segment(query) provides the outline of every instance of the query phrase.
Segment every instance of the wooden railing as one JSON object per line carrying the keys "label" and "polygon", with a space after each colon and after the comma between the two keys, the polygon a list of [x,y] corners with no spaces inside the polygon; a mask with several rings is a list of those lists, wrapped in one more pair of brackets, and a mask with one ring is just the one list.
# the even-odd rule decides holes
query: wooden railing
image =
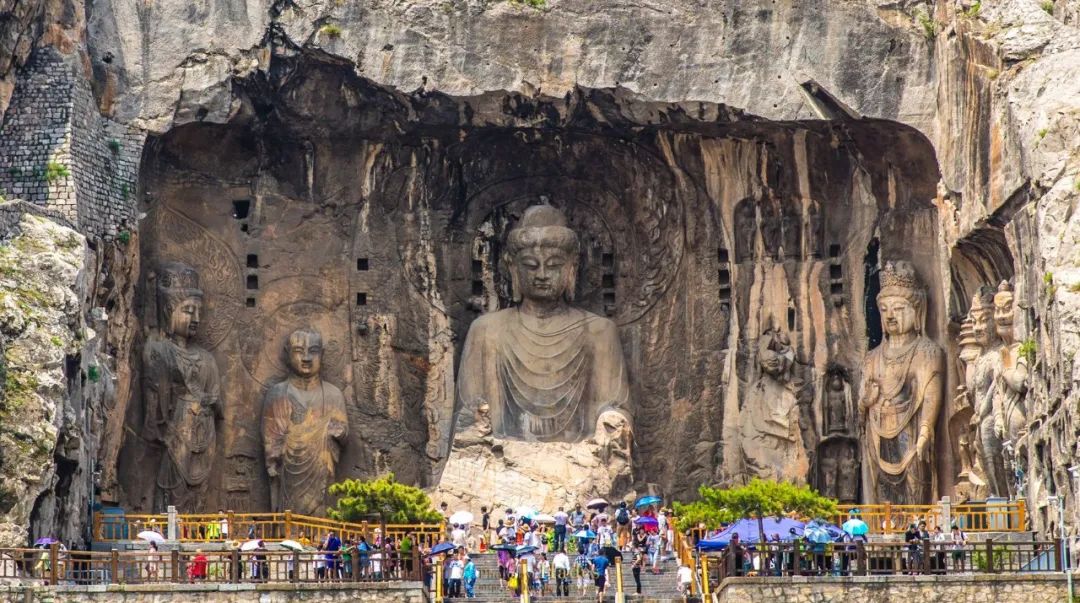
{"label": "wooden railing", "polygon": [[307,551],[303,552],[258,550],[254,551],[134,551],[118,552],[66,551],[54,545],[47,549],[0,549],[0,579],[41,580],[48,584],[73,584],[88,585],[111,584],[196,583],[245,583],[370,582],[423,579],[424,567],[419,551],[414,548],[410,553],[374,551],[364,553],[337,551]]}
{"label": "wooden railing", "polygon": [[949,542],[916,541],[912,543],[888,542],[862,542],[815,545],[792,543],[772,543],[764,545],[743,545],[734,550],[730,547],[719,553],[713,563],[710,578],[715,584],[727,577],[776,577],[798,575],[940,575],[962,573],[1000,573],[1061,572],[1061,542],[1020,541],[996,542],[991,539],[984,542],[957,546]]}
{"label": "wooden railing", "polygon": [[951,524],[957,525],[963,532],[1021,532],[1027,529],[1026,507],[1024,500],[996,503],[946,505],[942,503],[931,505],[894,505],[890,504],[868,505],[845,505],[839,507],[839,513],[832,519],[838,526],[849,518],[851,510],[858,509],[860,518],[868,525],[871,534],[901,534],[913,523],[926,522],[929,532],[938,526],[947,534],[951,529]]}
{"label": "wooden railing", "polygon": [[[283,513],[239,513],[229,512],[214,514],[180,514],[176,516],[177,541],[192,543],[204,543],[251,540],[255,539],[273,542],[289,539],[300,540],[306,538],[317,546],[331,530],[344,541],[358,540],[362,535],[370,544],[385,529],[386,535],[397,543],[408,534],[416,546],[429,547],[443,540],[446,532],[444,524],[383,524],[376,522],[346,522],[295,514],[287,511]],[[111,542],[136,539],[139,532],[154,531],[168,538],[169,516],[165,514],[137,514],[115,515],[97,512],[94,516],[93,527],[94,541]]]}

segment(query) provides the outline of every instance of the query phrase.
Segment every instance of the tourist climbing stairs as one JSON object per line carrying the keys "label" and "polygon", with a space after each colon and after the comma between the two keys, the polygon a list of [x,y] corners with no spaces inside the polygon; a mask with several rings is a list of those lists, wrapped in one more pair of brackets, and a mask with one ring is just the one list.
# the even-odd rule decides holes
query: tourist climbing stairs
{"label": "tourist climbing stairs", "polygon": [[[627,601],[682,601],[677,592],[677,563],[669,558],[660,563],[660,573],[654,574],[648,567],[641,573],[642,593],[640,597],[636,594],[630,557],[627,553],[622,565],[624,590]],[[477,603],[500,603],[516,601],[499,576],[498,557],[495,553],[473,554],[473,560],[480,575],[474,591],[476,597],[470,601]],[[568,603],[596,602],[596,590],[591,579],[583,594],[575,577],[571,582],[571,593],[569,597],[555,597],[555,584],[550,582],[547,594],[541,595],[534,595],[529,599],[534,602],[544,602],[557,601]],[[605,601],[614,601],[616,592],[615,581],[615,571],[613,567],[608,573],[609,581]]]}

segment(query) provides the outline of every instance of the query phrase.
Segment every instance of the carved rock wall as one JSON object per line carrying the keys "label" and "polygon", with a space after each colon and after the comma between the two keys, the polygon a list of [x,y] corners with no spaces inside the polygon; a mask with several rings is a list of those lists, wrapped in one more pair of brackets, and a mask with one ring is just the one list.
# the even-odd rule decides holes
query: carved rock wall
{"label": "carved rock wall", "polygon": [[[279,351],[285,334],[308,322],[327,334],[324,376],[346,392],[351,426],[338,476],[368,476],[390,468],[403,480],[431,486],[438,478],[452,435],[454,373],[465,333],[476,315],[509,304],[509,279],[499,259],[507,227],[527,205],[546,199],[564,209],[583,242],[575,304],[616,321],[628,364],[636,430],[634,461],[639,490],[653,483],[667,493],[687,495],[703,482],[746,479],[734,433],[755,376],[757,339],[771,324],[791,338],[800,406],[794,427],[808,459],[818,455],[819,433],[838,441],[827,447],[834,476],[847,443],[859,434],[850,406],[824,425],[828,400],[823,385],[828,369],[844,367],[839,403],[850,404],[850,390],[864,347],[864,286],[868,250],[888,256],[907,252],[901,241],[921,241],[926,252],[913,258],[925,274],[934,274],[933,154],[920,134],[892,123],[769,122],[741,115],[720,105],[650,104],[627,92],[579,89],[564,99],[503,94],[458,98],[437,94],[404,95],[372,84],[314,55],[300,54],[272,62],[269,80],[248,81],[240,112],[229,125],[187,125],[151,141],[144,163],[143,265],[169,259],[192,263],[203,275],[207,311],[199,328],[201,343],[217,357],[226,394],[219,481],[205,507],[263,508],[267,497],[257,419],[263,390],[284,375]],[[159,452],[130,437],[121,458],[122,501],[135,508],[149,508],[152,483],[141,460]],[[943,306],[931,309],[933,334],[942,333]],[[128,424],[140,425],[138,401],[129,405]]]}

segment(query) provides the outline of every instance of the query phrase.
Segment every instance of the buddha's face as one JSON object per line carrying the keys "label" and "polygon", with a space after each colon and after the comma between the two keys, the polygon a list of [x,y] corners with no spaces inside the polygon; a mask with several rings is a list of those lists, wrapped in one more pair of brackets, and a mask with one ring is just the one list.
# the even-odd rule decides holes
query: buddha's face
{"label": "buddha's face", "polygon": [[906,334],[915,331],[917,315],[915,306],[905,297],[897,296],[887,296],[879,299],[879,307],[884,329],[887,335],[894,336]]}
{"label": "buddha's face", "polygon": [[192,296],[184,299],[173,308],[170,314],[167,328],[169,336],[185,339],[189,339],[195,336],[200,320],[202,305],[202,298]]}
{"label": "buddha's face", "polygon": [[999,294],[995,296],[994,315],[994,321],[997,334],[1004,339],[1008,340],[1012,338],[1013,334],[1013,296],[1010,294]]}
{"label": "buddha's face", "polygon": [[569,285],[569,274],[571,270],[571,259],[566,252],[559,248],[551,246],[535,246],[524,249],[517,253],[514,259],[514,269],[517,273],[517,283],[521,289],[520,293],[523,298],[545,301],[553,301],[561,298]]}
{"label": "buddha's face", "polygon": [[302,377],[312,377],[320,374],[323,348],[321,338],[316,334],[305,332],[297,332],[290,336],[287,351],[289,364],[294,373]]}
{"label": "buddha's face", "polygon": [[975,339],[981,347],[989,345],[993,338],[993,326],[991,323],[991,312],[983,310],[972,313],[972,332]]}

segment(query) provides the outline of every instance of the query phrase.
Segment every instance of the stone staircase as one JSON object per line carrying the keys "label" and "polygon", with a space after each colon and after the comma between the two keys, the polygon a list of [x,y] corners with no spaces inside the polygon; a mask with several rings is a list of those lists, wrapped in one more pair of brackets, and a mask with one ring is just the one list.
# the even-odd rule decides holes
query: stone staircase
{"label": "stone staircase", "polygon": [[[677,563],[670,559],[662,561],[659,565],[661,572],[654,575],[648,567],[641,573],[642,589],[641,595],[636,594],[629,552],[623,560],[623,585],[627,602],[647,602],[684,601],[677,593]],[[499,578],[497,555],[493,553],[473,554],[473,560],[479,572],[479,577],[474,591],[476,597],[469,600],[478,603],[499,603],[517,601]],[[591,579],[583,597],[575,577],[571,582],[571,595],[567,597],[555,597],[555,583],[549,584],[549,592],[544,595],[533,595],[530,600],[539,603],[555,602],[572,603],[592,603],[597,600],[595,587]],[[608,573],[608,584],[605,601],[614,601],[616,592],[615,581],[616,572],[613,567]]]}

